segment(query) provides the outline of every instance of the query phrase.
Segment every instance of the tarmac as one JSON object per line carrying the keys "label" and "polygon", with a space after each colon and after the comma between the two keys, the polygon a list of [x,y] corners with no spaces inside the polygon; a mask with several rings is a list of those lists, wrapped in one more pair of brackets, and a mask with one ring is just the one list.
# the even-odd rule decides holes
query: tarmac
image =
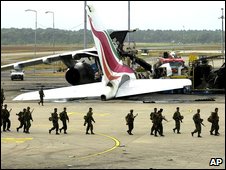
{"label": "tarmac", "polygon": [[[225,95],[182,95],[162,94],[146,95],[144,99],[137,100],[111,100],[107,101],[93,100],[76,100],[68,102],[44,102],[44,106],[38,105],[38,101],[28,102],[15,102],[11,100],[18,94],[22,93],[19,89],[23,88],[37,87],[42,84],[48,85],[55,82],[56,78],[50,78],[47,83],[46,78],[39,79],[38,84],[35,78],[31,77],[25,77],[25,81],[11,81],[2,73],[1,83],[5,91],[6,99],[5,103],[8,104],[8,109],[12,108],[10,119],[11,119],[11,132],[1,132],[1,168],[4,169],[225,169]],[[67,107],[70,122],[68,124],[68,134],[55,135],[54,130],[50,135],[48,130],[52,127],[52,123],[48,119],[54,108],[58,108],[58,113],[63,112],[63,107]],[[150,135],[150,131],[152,124],[150,118],[150,114],[156,106],[158,109],[163,108],[163,114],[169,122],[163,121],[164,133],[164,137]],[[28,105],[34,110],[32,114],[33,120],[30,130],[30,134],[23,133],[21,128],[19,132],[15,130],[19,125],[16,114]],[[211,126],[207,119],[216,106],[219,108],[220,125],[219,136],[210,135],[209,131]],[[86,135],[83,116],[88,112],[89,107],[93,108],[93,116],[96,122],[94,125],[94,131],[95,135]],[[197,138],[197,132],[192,138],[191,133],[195,128],[192,118],[198,108],[201,110],[201,116],[204,120],[205,127],[202,126],[201,138]],[[180,107],[181,114],[185,117],[181,124],[181,134],[174,133],[173,130],[175,123],[172,117],[177,107]],[[134,109],[134,114],[139,113],[134,122],[133,135],[128,135],[125,117],[130,109]],[[216,158],[222,158],[224,163],[214,166],[210,166],[210,162]],[[206,98],[210,97],[215,99],[212,101],[198,101],[194,99]],[[67,84],[62,82],[58,86]],[[59,126],[62,126],[60,119]],[[144,100],[153,102],[143,102]]]}
{"label": "tarmac", "polygon": [[[12,124],[11,128],[11,132],[1,132],[1,169],[89,169],[156,169],[160,168],[167,169],[225,169],[225,104],[222,97],[218,100],[201,102],[185,103],[177,103],[173,102],[163,103],[144,103],[140,101],[132,101],[116,100],[103,102],[94,100],[80,100],[71,102],[61,103],[57,102],[53,103],[44,103],[44,106],[39,106],[37,102],[22,103],[8,102],[8,109],[12,108],[10,119]],[[54,130],[50,135],[48,132],[52,125],[48,118],[55,107],[58,108],[58,113],[63,110],[63,107],[67,107],[70,122],[68,124],[68,134],[55,135]],[[152,124],[149,118],[150,113],[155,107],[164,109],[163,114],[168,120],[168,122],[163,122],[164,130],[164,137],[155,137],[150,134],[150,129]],[[30,130],[30,134],[23,133],[21,129],[18,133],[15,128],[19,126],[16,113],[28,106],[35,110],[32,112],[33,120]],[[209,135],[211,124],[206,120],[215,107],[219,107],[220,127],[220,136]],[[93,108],[95,122],[94,125],[94,131],[95,135],[86,135],[83,116],[87,113],[89,106]],[[205,127],[202,127],[201,139],[197,137],[197,132],[192,138],[191,133],[195,127],[192,117],[195,113],[197,108],[201,108],[201,116],[204,120]],[[172,116],[178,105],[185,120],[181,125],[181,134],[172,133],[175,125]],[[134,109],[134,114],[138,113],[134,123],[133,135],[128,135],[125,117],[130,109]],[[211,158],[222,158],[224,163],[217,166],[209,166]],[[60,128],[62,125],[61,120],[59,122]]]}

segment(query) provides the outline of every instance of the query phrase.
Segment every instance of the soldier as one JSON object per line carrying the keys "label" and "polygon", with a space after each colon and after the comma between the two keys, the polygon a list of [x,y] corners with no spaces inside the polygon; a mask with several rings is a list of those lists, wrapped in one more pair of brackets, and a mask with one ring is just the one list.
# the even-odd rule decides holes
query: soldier
{"label": "soldier", "polygon": [[30,133],[29,130],[31,126],[31,124],[30,120],[32,120],[33,122],[32,113],[34,109],[33,109],[31,113],[30,108],[31,107],[27,107],[27,109],[25,113],[24,118],[26,128],[25,129],[25,133]]}
{"label": "soldier", "polygon": [[25,134],[26,130],[26,124],[25,120],[26,108],[24,108],[22,112],[21,110],[18,114],[16,114],[18,117],[19,122],[20,120],[20,125],[21,126],[17,127],[17,132],[19,132],[19,129],[23,127],[24,125],[24,131],[23,131]]}
{"label": "soldier", "polygon": [[94,134],[93,130],[93,126],[92,122],[96,123],[95,122],[95,119],[94,121],[92,114],[93,116],[93,114],[92,110],[94,110],[90,107],[88,112],[86,116],[84,116],[85,121],[84,124],[85,127],[86,123],[88,124],[86,130],[86,134],[90,134],[88,133],[89,129],[91,130],[91,134]]}
{"label": "soldier", "polygon": [[153,124],[151,128],[151,132],[150,135],[154,135],[153,132],[155,131],[156,127],[154,122],[156,121],[154,120],[156,116],[157,112],[157,108],[154,108],[154,112],[151,112],[150,116],[150,120],[151,120]]}
{"label": "soldier", "polygon": [[1,88],[1,105],[2,107],[5,99],[4,93],[4,90],[5,89]]}
{"label": "soldier", "polygon": [[3,125],[3,130],[5,133],[6,129],[6,125],[7,127],[7,131],[10,131],[11,123],[10,118],[9,120],[10,114],[10,113],[12,109],[11,108],[9,112],[7,109],[7,104],[5,104],[4,107],[4,109],[2,109],[2,113]]}
{"label": "soldier", "polygon": [[126,125],[128,125],[128,130],[127,131],[129,135],[133,135],[132,132],[132,131],[134,127],[134,121],[135,117],[139,114],[136,114],[134,117],[133,112],[133,108],[132,110],[131,108],[130,113],[129,112],[125,118],[126,120]]}
{"label": "soldier", "polygon": [[195,124],[196,129],[192,132],[191,133],[192,137],[194,134],[194,133],[198,132],[198,137],[203,137],[199,135],[202,133],[201,132],[201,124],[203,124],[202,121],[203,123],[203,119],[201,119],[200,114],[200,109],[197,109],[197,113],[193,115],[193,120]]}
{"label": "soldier", "polygon": [[59,114],[60,118],[61,122],[62,120],[63,126],[63,127],[59,129],[61,134],[61,130],[64,129],[64,134],[67,134],[66,129],[67,131],[67,121],[66,123],[67,119],[69,124],[69,118],[66,111],[66,107],[64,107],[64,111]]}
{"label": "soldier", "polygon": [[166,117],[162,115],[163,109],[161,108],[158,112],[156,117],[157,127],[157,131],[159,132],[160,136],[164,136],[163,133],[163,129],[162,120],[169,121],[165,118]]}
{"label": "soldier", "polygon": [[219,128],[219,119],[218,112],[218,108],[215,108],[215,112],[212,112],[210,118],[209,116],[208,121],[212,123],[211,130],[210,131],[210,135],[213,135],[213,131],[215,131],[214,135],[217,136],[221,134],[218,132]]}
{"label": "soldier", "polygon": [[41,87],[41,89],[39,91],[40,101],[38,102],[39,106],[41,102],[42,106],[43,106],[43,100],[44,96],[45,96],[43,91],[43,87]]}
{"label": "soldier", "polygon": [[[3,105],[1,105],[1,126],[2,128],[3,121],[2,116],[3,116],[2,112],[3,108],[2,109]],[[2,131],[1,130],[1,132],[2,132]]]}
{"label": "soldier", "polygon": [[174,134],[176,129],[177,130],[177,134],[180,134],[180,123],[182,123],[183,116],[181,115],[179,111],[179,106],[178,108],[177,106],[176,111],[173,116],[173,118],[175,121],[175,127],[173,130]]}
{"label": "soldier", "polygon": [[52,122],[53,123],[53,127],[49,130],[49,134],[51,134],[51,131],[55,129],[56,129],[56,135],[59,135],[58,131],[59,129],[58,119],[57,108],[54,108],[54,113],[52,113],[50,119]]}

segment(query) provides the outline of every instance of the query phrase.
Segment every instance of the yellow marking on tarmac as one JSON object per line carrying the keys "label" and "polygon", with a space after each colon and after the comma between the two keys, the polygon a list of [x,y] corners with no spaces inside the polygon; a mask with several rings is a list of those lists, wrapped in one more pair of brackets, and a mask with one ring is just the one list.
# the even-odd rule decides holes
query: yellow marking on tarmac
{"label": "yellow marking on tarmac", "polygon": [[34,138],[1,138],[1,141],[7,143],[25,143],[23,142],[31,140]]}
{"label": "yellow marking on tarmac", "polygon": [[68,115],[78,114],[82,114],[81,113],[77,112],[68,112]]}
{"label": "yellow marking on tarmac", "polygon": [[107,116],[111,114],[107,113],[95,113],[95,115],[102,116]]}
{"label": "yellow marking on tarmac", "polygon": [[192,110],[191,108],[189,111],[190,113],[194,111]]}
{"label": "yellow marking on tarmac", "polygon": [[115,143],[113,147],[104,151],[89,155],[81,157],[79,157],[79,159],[83,159],[92,157],[100,155],[111,151],[115,149],[120,146],[120,141],[117,139],[111,136],[103,134],[101,134],[95,133],[98,135],[106,137],[112,139]]}

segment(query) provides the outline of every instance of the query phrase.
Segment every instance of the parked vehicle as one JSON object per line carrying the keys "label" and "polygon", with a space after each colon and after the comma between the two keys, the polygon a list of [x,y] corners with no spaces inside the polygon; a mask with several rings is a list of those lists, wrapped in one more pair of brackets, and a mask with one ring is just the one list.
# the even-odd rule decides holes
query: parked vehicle
{"label": "parked vehicle", "polygon": [[17,79],[23,81],[24,79],[24,71],[20,71],[12,70],[11,73],[11,79],[12,81]]}

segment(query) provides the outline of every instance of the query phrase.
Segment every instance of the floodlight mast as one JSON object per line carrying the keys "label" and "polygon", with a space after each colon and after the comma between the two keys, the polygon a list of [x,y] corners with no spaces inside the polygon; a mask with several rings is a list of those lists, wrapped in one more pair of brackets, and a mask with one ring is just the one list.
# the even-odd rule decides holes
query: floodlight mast
{"label": "floodlight mast", "polygon": [[54,36],[55,32],[54,17],[54,12],[52,11],[47,11],[44,13],[49,14],[47,13],[52,13],[53,15],[53,54],[55,54],[55,34]]}
{"label": "floodlight mast", "polygon": [[225,63],[225,56],[224,52],[225,54],[224,49],[224,22],[223,24],[224,18],[224,17],[223,13],[224,15],[223,8],[221,8],[222,12],[222,16],[218,19],[222,19],[222,26],[221,39],[222,43],[221,41],[222,45],[222,53],[224,60]]}
{"label": "floodlight mast", "polygon": [[[34,47],[35,59],[36,57],[36,38],[37,24],[37,11],[36,10],[28,9],[24,11],[26,12],[30,12],[28,11],[33,12],[35,12],[35,49]],[[34,67],[34,74],[35,72],[35,65]]]}
{"label": "floodlight mast", "polygon": [[[46,14],[51,13],[53,16],[53,54],[55,54],[55,34],[54,36],[55,32],[54,19],[54,12],[52,11],[47,11],[45,12]],[[54,74],[55,72],[55,64],[53,64],[54,68],[53,69]]]}

